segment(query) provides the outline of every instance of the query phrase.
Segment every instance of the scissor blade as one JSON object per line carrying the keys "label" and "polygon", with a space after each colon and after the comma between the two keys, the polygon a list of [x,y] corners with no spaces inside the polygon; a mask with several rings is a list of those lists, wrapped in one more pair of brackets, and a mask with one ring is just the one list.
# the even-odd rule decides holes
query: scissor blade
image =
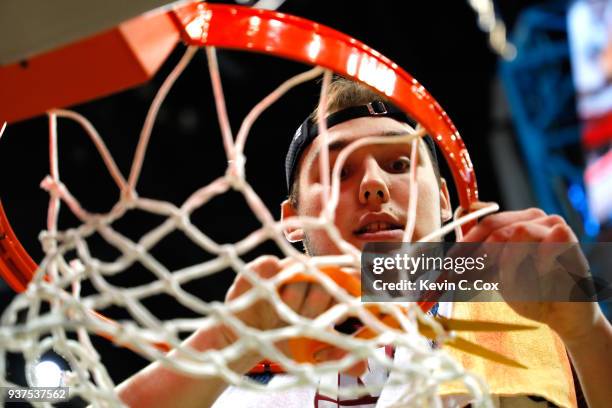
{"label": "scissor blade", "polygon": [[444,344],[467,353],[479,356],[494,362],[513,367],[526,369],[527,367],[520,363],[503,355],[459,337],[455,337],[444,342]]}
{"label": "scissor blade", "polygon": [[488,331],[497,332],[508,331],[531,330],[536,329],[536,326],[520,324],[495,322],[489,321],[480,321],[456,319],[451,319],[439,316],[434,319],[443,326],[446,331]]}

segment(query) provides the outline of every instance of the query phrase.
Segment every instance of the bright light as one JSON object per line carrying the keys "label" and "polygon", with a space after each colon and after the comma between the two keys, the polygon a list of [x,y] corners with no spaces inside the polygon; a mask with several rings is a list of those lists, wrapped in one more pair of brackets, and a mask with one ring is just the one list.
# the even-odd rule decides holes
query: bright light
{"label": "bright light", "polygon": [[204,10],[196,17],[190,22],[186,25],[185,29],[190,38],[195,39],[202,41],[206,41],[208,33],[209,23],[213,13],[209,10]]}
{"label": "bright light", "polygon": [[249,18],[249,24],[246,35],[249,36],[253,36],[259,32],[261,24],[261,18],[257,16],[253,16]]}
{"label": "bright light", "polygon": [[373,57],[364,57],[358,62],[357,75],[358,79],[373,87],[389,96],[393,94],[395,90],[396,80],[396,75],[394,71],[390,69]]}
{"label": "bright light", "polygon": [[358,60],[359,57],[357,53],[353,52],[349,57],[347,61],[347,65],[346,68],[348,75],[353,76],[355,76],[357,72]]}
{"label": "bright light", "polygon": [[282,27],[282,22],[278,20],[274,19],[270,19],[269,22],[270,27],[277,29]]}
{"label": "bright light", "polygon": [[321,39],[320,35],[314,33],[312,39],[307,48],[308,55],[311,60],[315,60],[319,54],[319,53],[321,49]]}
{"label": "bright light", "polygon": [[35,386],[40,387],[58,387],[62,385],[62,370],[56,363],[52,361],[47,360],[39,363],[34,367],[34,378]]}

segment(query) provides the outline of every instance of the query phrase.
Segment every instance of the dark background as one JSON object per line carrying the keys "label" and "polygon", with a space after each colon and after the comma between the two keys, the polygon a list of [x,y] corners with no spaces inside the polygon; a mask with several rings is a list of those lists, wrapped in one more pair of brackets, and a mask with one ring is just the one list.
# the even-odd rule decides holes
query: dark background
{"label": "dark background", "polygon": [[[475,166],[482,200],[505,203],[499,187],[500,179],[518,176],[514,174],[499,174],[494,165],[489,140],[493,119],[492,112],[506,104],[503,94],[496,91],[498,58],[489,48],[486,34],[478,29],[476,15],[466,1],[433,0],[416,2],[382,1],[373,2],[288,0],[279,9],[331,26],[364,42],[396,62],[421,82],[445,109],[461,133]],[[158,117],[138,188],[139,196],[163,199],[179,205],[195,190],[223,174],[226,164],[218,129],[204,53],[200,51],[171,91]],[[43,257],[37,233],[45,227],[47,195],[38,185],[48,173],[48,139],[46,118],[38,117],[8,127],[0,143],[0,162],[4,168],[0,196],[14,228],[21,241],[37,262]],[[288,97],[265,112],[251,132],[246,148],[248,180],[278,218],[278,204],[286,197],[283,166],[287,145],[295,130],[317,101],[319,85],[309,84],[293,89]],[[184,52],[181,45],[149,84],[73,108],[87,117],[100,132],[123,173],[127,175],[141,126],[150,103],[162,81]],[[218,54],[226,100],[233,130],[237,131],[241,120],[254,104],[290,76],[305,70],[305,66],[282,60],[240,52],[220,50]],[[95,150],[76,124],[59,119],[60,177],[85,208],[93,212],[107,212],[118,198],[118,192]],[[193,222],[218,243],[235,242],[259,226],[239,194],[231,193],[215,199],[193,215]],[[211,258],[180,234],[175,233],[156,246],[152,253],[171,270]],[[130,352],[101,339],[98,344],[115,380],[120,381],[143,365],[144,361]],[[221,299],[233,278],[233,272],[229,272],[188,285],[187,289],[206,299]],[[133,212],[113,226],[134,240],[161,221],[159,217]],[[163,318],[190,315],[168,299],[156,296],[145,304]],[[527,1],[505,1],[498,4],[498,11],[510,29],[522,9],[539,2]],[[128,286],[152,279],[150,274],[137,266],[128,277],[118,277],[114,283]],[[118,254],[94,236],[92,245],[100,259],[111,259]],[[63,228],[78,225],[64,205],[60,220]],[[0,282],[1,307],[11,299],[12,292]],[[267,244],[244,258],[248,260],[261,253],[274,252],[274,245]],[[106,314],[117,318],[126,317],[120,310],[106,310]],[[19,364],[14,359],[10,368],[13,375],[19,376]],[[509,119],[500,122],[511,133],[512,125]],[[532,193],[527,189],[516,193],[527,197]],[[519,166],[523,159],[517,155],[512,157]]]}

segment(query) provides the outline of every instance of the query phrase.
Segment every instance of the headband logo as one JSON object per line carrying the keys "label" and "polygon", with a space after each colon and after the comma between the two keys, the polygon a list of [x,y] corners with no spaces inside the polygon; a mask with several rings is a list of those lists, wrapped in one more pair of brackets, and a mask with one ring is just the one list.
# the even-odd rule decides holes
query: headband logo
{"label": "headband logo", "polygon": [[366,106],[370,115],[372,116],[376,116],[385,115],[388,113],[387,109],[385,105],[382,101],[372,101],[374,102],[367,103]]}

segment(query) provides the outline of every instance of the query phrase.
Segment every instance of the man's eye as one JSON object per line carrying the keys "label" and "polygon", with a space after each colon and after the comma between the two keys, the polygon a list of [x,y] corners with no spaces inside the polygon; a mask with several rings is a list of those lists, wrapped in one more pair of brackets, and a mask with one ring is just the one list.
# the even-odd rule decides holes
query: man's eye
{"label": "man's eye", "polygon": [[402,157],[392,161],[388,166],[389,171],[397,173],[408,171],[410,167],[410,161],[407,157]]}

